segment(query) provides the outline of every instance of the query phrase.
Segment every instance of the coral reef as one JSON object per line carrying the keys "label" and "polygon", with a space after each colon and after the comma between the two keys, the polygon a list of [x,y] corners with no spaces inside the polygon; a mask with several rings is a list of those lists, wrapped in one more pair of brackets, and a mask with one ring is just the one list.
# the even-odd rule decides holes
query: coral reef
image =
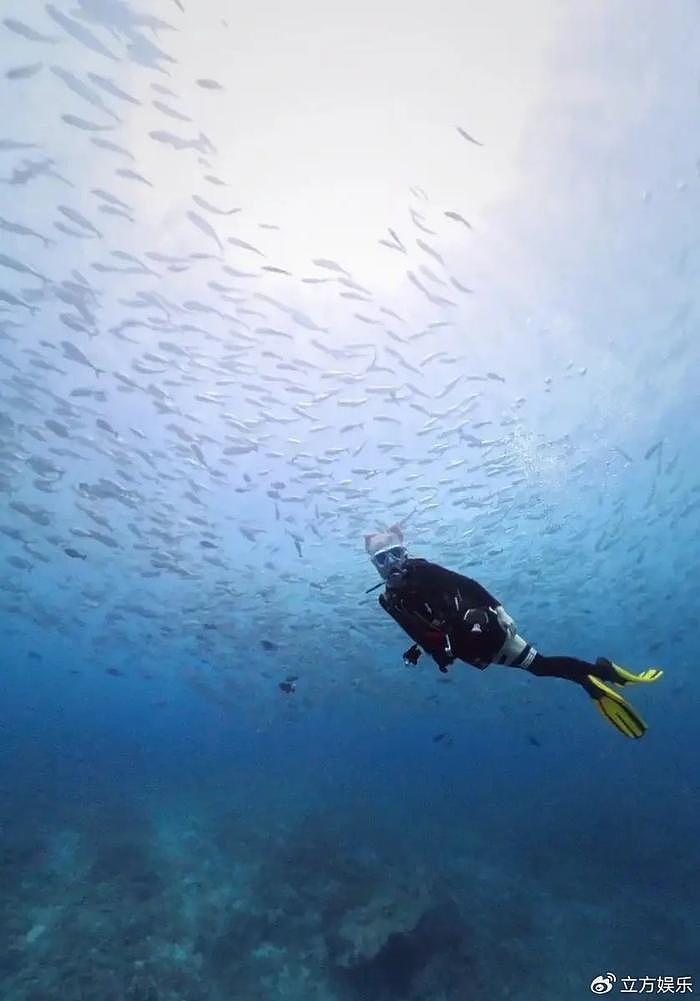
{"label": "coral reef", "polygon": [[333,961],[339,966],[349,968],[374,959],[392,936],[397,937],[413,931],[429,905],[429,897],[425,888],[421,885],[414,887],[405,886],[380,888],[376,894],[363,904],[349,908],[341,918],[329,939],[332,943],[331,949]]}
{"label": "coral reef", "polygon": [[[560,872],[562,899],[545,890],[523,869],[515,880],[506,867],[451,850],[429,860],[421,847],[373,825],[363,830],[354,817],[311,812],[295,820],[233,811],[217,817],[196,816],[194,809],[177,816],[78,818],[72,829],[5,831],[0,856],[0,934],[6,947],[0,953],[0,996],[3,1001],[461,1001],[548,1001],[575,994],[588,975],[589,953],[604,946],[613,906],[627,913],[623,896],[617,903],[570,896],[578,879]],[[675,954],[680,967],[687,949],[678,924],[666,929],[666,943],[675,935]],[[547,961],[533,971],[532,955],[547,942]],[[644,913],[635,889],[635,910]]]}
{"label": "coral reef", "polygon": [[[459,909],[453,900],[447,899],[425,910],[412,928],[404,931],[391,931],[372,955],[344,964],[347,970],[346,980],[353,988],[353,992],[357,998],[371,997],[379,1000],[406,999],[410,1001],[427,1001],[438,996],[446,1001],[456,1001],[468,997],[482,996],[478,990],[478,971],[476,962],[468,951],[466,929]],[[411,913],[410,909],[401,916],[401,923],[405,923]],[[377,935],[374,940],[377,945],[383,936]],[[379,926],[384,930],[387,924],[380,922]]]}

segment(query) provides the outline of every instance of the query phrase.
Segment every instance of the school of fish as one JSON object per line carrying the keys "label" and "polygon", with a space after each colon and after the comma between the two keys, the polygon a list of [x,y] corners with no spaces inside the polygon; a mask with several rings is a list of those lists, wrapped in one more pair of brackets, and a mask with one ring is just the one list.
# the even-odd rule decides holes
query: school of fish
{"label": "school of fish", "polygon": [[[71,5],[41,3],[1,23],[3,91],[14,112],[32,100],[46,103],[44,115],[11,116],[22,128],[0,136],[0,596],[2,647],[50,663],[52,645],[74,651],[76,674],[94,669],[150,681],[182,678],[215,702],[323,701],[351,691],[377,697],[399,669],[403,641],[364,591],[378,582],[363,553],[362,533],[404,520],[410,550],[484,580],[524,622],[551,618],[574,632],[613,614],[648,623],[650,579],[664,595],[687,589],[692,569],[665,555],[665,542],[683,536],[697,545],[700,483],[687,442],[663,432],[641,444],[622,424],[600,431],[598,413],[561,425],[550,417],[573,395],[586,402],[591,359],[557,360],[529,387],[511,377],[509,358],[473,325],[481,290],[470,269],[481,235],[469,220],[469,191],[460,206],[438,204],[419,185],[407,192],[404,224],[382,219],[367,239],[403,277],[395,295],[320,249],[301,271],[284,258],[279,226],[238,203],[235,183],[217,160],[222,138],[199,129],[189,99],[219,102],[221,129],[235,129],[225,86],[212,77],[196,77],[167,50],[186,13],[179,0],[158,5],[110,0],[75,0]],[[455,123],[454,157],[483,156],[481,140]],[[139,164],[144,145],[159,159],[159,175]],[[523,356],[537,332],[521,317]],[[178,198],[158,202],[164,177]]]}

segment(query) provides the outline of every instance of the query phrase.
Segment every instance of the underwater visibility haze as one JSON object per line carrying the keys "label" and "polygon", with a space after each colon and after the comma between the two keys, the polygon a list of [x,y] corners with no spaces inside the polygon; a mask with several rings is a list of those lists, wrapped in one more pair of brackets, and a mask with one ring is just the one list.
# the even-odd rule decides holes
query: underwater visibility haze
{"label": "underwater visibility haze", "polygon": [[[559,1001],[606,993],[689,994],[700,990],[697,557],[700,540],[700,137],[700,10],[695,2],[452,0],[335,4],[205,0],[4,0],[0,9],[0,693],[0,1001]],[[391,604],[391,566],[423,560],[480,582],[489,597],[459,607],[461,631],[527,642],[481,671],[467,663],[430,605],[415,648],[407,611]],[[604,681],[538,676],[539,654],[595,665]]]}

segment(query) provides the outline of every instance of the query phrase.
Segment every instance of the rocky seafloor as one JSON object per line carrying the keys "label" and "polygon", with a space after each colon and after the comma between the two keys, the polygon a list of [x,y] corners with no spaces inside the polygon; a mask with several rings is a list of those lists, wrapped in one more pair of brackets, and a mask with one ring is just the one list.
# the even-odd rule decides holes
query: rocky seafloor
{"label": "rocky seafloor", "polygon": [[590,996],[589,979],[609,967],[624,941],[632,946],[626,957],[636,975],[689,972],[680,967],[690,953],[688,915],[660,906],[651,887],[604,889],[593,870],[582,880],[579,868],[549,855],[545,845],[517,862],[480,849],[478,841],[435,829],[434,839],[414,841],[407,832],[314,810],[293,820],[254,816],[240,807],[214,812],[89,810],[36,823],[4,818],[0,851],[0,996],[3,1001],[372,1001],[454,1001],[515,998],[544,1000]]}

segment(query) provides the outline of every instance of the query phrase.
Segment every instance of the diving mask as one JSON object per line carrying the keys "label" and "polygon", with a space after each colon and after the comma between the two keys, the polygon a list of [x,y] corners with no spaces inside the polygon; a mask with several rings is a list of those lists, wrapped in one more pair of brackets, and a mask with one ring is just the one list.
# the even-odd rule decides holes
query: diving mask
{"label": "diving mask", "polygon": [[393,571],[400,569],[406,561],[408,556],[406,548],[401,545],[392,545],[379,550],[371,555],[371,559],[376,569],[384,579]]}

